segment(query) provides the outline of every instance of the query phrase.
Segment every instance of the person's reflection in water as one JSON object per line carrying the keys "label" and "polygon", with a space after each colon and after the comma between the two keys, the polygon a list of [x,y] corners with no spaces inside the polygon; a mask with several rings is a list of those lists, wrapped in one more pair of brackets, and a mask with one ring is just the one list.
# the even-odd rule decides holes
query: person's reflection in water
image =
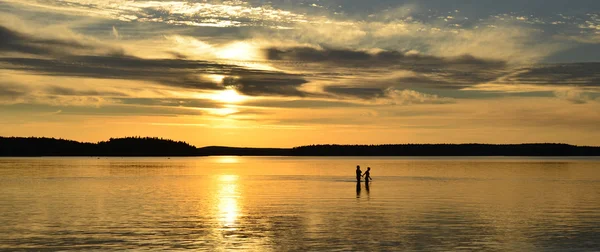
{"label": "person's reflection in water", "polygon": [[367,194],[367,196],[370,196],[370,192],[369,183],[367,180],[365,183],[365,187]]}
{"label": "person's reflection in water", "polygon": [[359,180],[356,184],[356,197],[359,198],[360,198],[361,188],[361,184]]}

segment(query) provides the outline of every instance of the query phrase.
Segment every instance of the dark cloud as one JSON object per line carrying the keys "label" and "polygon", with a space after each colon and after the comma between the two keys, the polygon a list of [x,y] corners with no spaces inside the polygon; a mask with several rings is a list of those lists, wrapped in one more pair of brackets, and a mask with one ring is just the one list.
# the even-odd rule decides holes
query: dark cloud
{"label": "dark cloud", "polygon": [[204,99],[188,99],[166,98],[114,98],[112,100],[118,103],[128,105],[156,106],[169,107],[195,108],[221,108],[224,106],[222,104],[212,100]]}
{"label": "dark cloud", "polygon": [[[209,81],[193,75],[194,72],[213,72],[207,69],[213,66],[200,63],[195,67],[204,67],[203,71],[193,71],[193,64],[180,64],[187,61],[177,60],[149,60],[131,57],[107,56],[71,56],[58,59],[24,58],[0,58],[0,63],[6,63],[4,67],[6,69],[19,70],[31,72],[38,74],[57,76],[83,77],[109,79],[120,79],[150,81],[172,86],[202,89],[219,89],[218,85]],[[218,72],[218,69],[212,69],[213,71]]]}
{"label": "dark cloud", "polygon": [[253,96],[268,95],[303,96],[316,96],[316,94],[310,94],[296,89],[303,84],[308,82],[302,78],[296,78],[292,75],[273,74],[258,73],[260,74],[253,74],[241,75],[241,77],[235,78],[225,78],[223,82],[224,86],[231,86],[236,88],[236,90],[244,94]]}
{"label": "dark cloud", "polygon": [[[302,76],[273,71],[252,70],[237,66],[205,61],[199,61],[176,59],[146,59],[123,56],[71,56],[58,59],[12,58],[0,58],[0,63],[4,63],[4,69],[21,70],[45,75],[60,76],[87,77],[94,78],[139,80],[155,82],[169,86],[202,90],[218,90],[223,89],[227,86],[233,86],[242,93],[249,95],[305,96],[309,94],[298,90],[301,85],[307,82]],[[227,78],[225,83],[219,84],[200,76],[204,74],[215,74],[235,77]]]}
{"label": "dark cloud", "polygon": [[365,99],[382,98],[387,96],[386,91],[380,88],[357,87],[343,86],[328,86],[324,88],[325,92],[336,94],[344,96],[356,97],[358,98]]}
{"label": "dark cloud", "polygon": [[460,88],[470,85],[475,84],[480,82],[471,82],[464,85],[458,81],[451,78],[439,78],[438,76],[424,75],[417,75],[419,76],[401,77],[394,80],[395,84],[399,86],[406,87],[430,87],[443,88],[447,87]]}
{"label": "dark cloud", "polygon": [[317,62],[334,62],[363,61],[371,59],[374,56],[365,52],[348,50],[341,50],[335,49],[321,50],[309,47],[294,47],[285,49],[269,48],[265,49],[267,59],[272,60],[300,61]]}
{"label": "dark cloud", "polygon": [[354,103],[339,101],[317,100],[311,100],[303,99],[301,100],[280,101],[274,100],[264,100],[252,101],[244,103],[245,106],[270,107],[281,108],[327,108],[358,107],[362,107],[366,105]]}
{"label": "dark cloud", "polygon": [[[355,78],[346,79],[333,76],[324,72],[316,77],[327,79],[337,78],[337,84],[325,87],[324,91],[331,94],[364,99],[370,99],[389,96],[385,91],[391,88],[416,90],[420,89],[447,90],[459,90],[480,84],[491,83],[506,83],[561,86],[570,85],[586,87],[600,86],[600,63],[574,63],[549,65],[517,66],[512,66],[502,61],[484,59],[466,55],[458,57],[441,57],[394,51],[383,51],[376,53],[363,51],[340,49],[318,49],[307,47],[293,47],[289,48],[271,48],[265,49],[265,53],[275,64],[290,65],[290,61],[297,65],[305,64],[309,69],[313,69],[317,72],[333,68]],[[553,96],[552,92],[541,92],[535,93],[529,92],[525,93],[509,94],[513,96]],[[501,92],[495,92],[492,96],[486,92],[481,92],[481,96],[488,96],[499,97],[509,95]],[[403,71],[410,73],[405,76],[393,77],[386,76],[394,73]],[[360,74],[368,74],[369,78],[361,78]]]}
{"label": "dark cloud", "polygon": [[419,92],[436,95],[447,98],[454,99],[492,99],[504,97],[555,97],[556,95],[551,91],[534,91],[514,92],[508,93],[500,91],[476,90],[466,90],[450,89],[428,88],[416,88],[412,90]]}
{"label": "dark cloud", "polygon": [[40,104],[30,103],[28,104],[0,105],[0,110],[8,112],[15,112],[20,114],[27,113],[38,112],[53,113],[60,109],[60,114],[67,115],[80,115],[103,116],[142,116],[146,115],[151,116],[167,116],[192,115],[196,116],[204,114],[204,111],[196,109],[176,107],[158,107],[144,106],[122,105],[104,105],[99,107],[93,106],[67,106],[47,104]]}
{"label": "dark cloud", "polygon": [[4,83],[0,82],[0,99],[4,101],[11,101],[24,96],[28,94],[29,93],[29,89],[23,86],[11,84],[12,83]]}
{"label": "dark cloud", "polygon": [[[379,75],[381,80],[376,80],[369,83],[349,83],[355,80],[347,80],[342,84],[350,87],[331,87],[326,90],[334,93],[350,95],[363,98],[381,95],[382,90],[390,87],[403,88],[429,87],[458,89],[492,81],[493,81],[511,72],[505,61],[483,59],[468,55],[456,57],[440,57],[395,51],[384,51],[373,53],[363,51],[340,49],[318,49],[307,47],[293,47],[291,48],[271,48],[265,49],[266,56],[276,64],[290,65],[290,61],[299,64],[317,64],[313,69],[332,68],[346,72],[351,75],[355,73],[368,73],[375,76]],[[391,78],[385,75],[401,71],[407,71],[415,74],[407,77]],[[331,74],[324,72],[322,77],[332,77]]]}
{"label": "dark cloud", "polygon": [[540,65],[518,69],[515,74],[509,76],[501,81],[504,83],[529,84],[540,85],[570,85],[596,87],[600,86],[600,63],[591,62],[589,63],[576,63],[562,64]]}
{"label": "dark cloud", "polygon": [[119,55],[124,53],[122,51],[114,48],[101,46],[74,40],[49,38],[41,38],[16,31],[0,25],[0,52],[14,52],[38,55],[67,55],[84,52],[90,52],[96,50],[101,50],[106,52],[106,53]]}
{"label": "dark cloud", "polygon": [[[12,52],[32,54],[41,57],[1,57],[0,64],[3,69],[18,70],[41,75],[148,81],[168,86],[196,90],[222,90],[233,87],[242,94],[253,96],[331,97],[338,96],[365,99],[381,98],[389,96],[385,91],[391,88],[399,90],[424,88],[457,90],[479,84],[493,82],[524,83],[544,85],[568,85],[597,86],[600,82],[599,63],[585,63],[537,66],[521,68],[509,66],[503,61],[483,59],[467,55],[456,57],[442,57],[397,51],[382,51],[373,53],[367,51],[333,48],[317,49],[309,47],[267,48],[264,52],[271,63],[277,66],[285,65],[294,70],[301,69],[310,70],[303,74],[293,74],[280,71],[257,70],[230,63],[187,59],[181,55],[175,55],[178,59],[145,59],[99,49],[111,48],[101,44],[88,44],[80,41],[42,38],[22,33],[0,26],[0,52]],[[81,91],[64,87],[50,86],[45,90],[54,95],[93,96],[127,96],[119,92]],[[308,82],[308,77],[312,80],[336,80],[335,84],[324,87],[325,94],[318,94],[302,91],[301,87]],[[205,75],[226,75],[221,84],[209,79]],[[405,76],[395,77],[389,75],[402,71],[410,73]],[[18,91],[10,90],[12,96],[19,95]],[[5,87],[4,93],[7,97],[9,93]]]}
{"label": "dark cloud", "polygon": [[[36,58],[26,57],[6,57],[0,58],[0,62],[4,69],[21,70],[43,75],[135,80],[150,81],[169,86],[201,90],[216,90],[223,89],[227,86],[233,86],[242,93],[249,95],[305,96],[308,94],[297,89],[306,82],[302,76],[276,71],[265,71],[251,69],[235,65],[206,61],[179,59],[146,59],[118,54],[87,55],[61,54],[57,56],[52,53],[59,51],[62,52],[70,48],[89,48],[76,42],[50,39],[42,39],[29,35],[25,35],[0,26],[0,35],[2,35],[0,49],[5,52],[17,52],[33,54],[43,54],[51,57]],[[201,77],[208,74],[217,74],[231,77],[227,83],[221,84]],[[69,94],[69,90],[53,90]]]}
{"label": "dark cloud", "polygon": [[75,41],[66,41],[51,39],[40,39],[14,31],[0,25],[0,51],[7,52],[7,51],[14,52],[18,52],[32,54],[49,54],[72,49],[92,49]]}
{"label": "dark cloud", "polygon": [[373,67],[405,65],[404,66],[426,65],[429,69],[439,67],[446,67],[450,65],[458,66],[463,65],[474,65],[478,68],[501,68],[506,66],[506,63],[502,61],[483,59],[468,55],[447,58],[396,51],[382,51],[374,53],[359,50],[341,49],[332,48],[318,49],[310,47],[290,47],[288,48],[269,48],[263,49],[268,60],[272,60],[289,61],[314,62],[348,66]]}
{"label": "dark cloud", "polygon": [[79,90],[65,87],[55,86],[50,86],[44,89],[51,95],[76,96],[128,96],[127,94],[119,92],[102,91],[90,90]]}

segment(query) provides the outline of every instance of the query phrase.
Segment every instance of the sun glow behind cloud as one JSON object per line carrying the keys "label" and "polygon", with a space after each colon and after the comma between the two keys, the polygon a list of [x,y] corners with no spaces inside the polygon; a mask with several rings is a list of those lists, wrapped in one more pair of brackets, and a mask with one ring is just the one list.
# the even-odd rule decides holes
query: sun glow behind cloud
{"label": "sun glow behind cloud", "polygon": [[209,94],[203,94],[199,96],[205,98],[206,97],[212,100],[228,104],[233,104],[242,102],[247,100],[247,97],[244,96],[239,94],[235,89],[229,88],[221,91],[217,91]]}
{"label": "sun glow behind cloud", "polygon": [[216,56],[222,59],[235,60],[251,60],[259,58],[257,53],[258,49],[253,45],[247,42],[233,42],[235,43],[228,44],[222,47],[220,47],[216,53]]}

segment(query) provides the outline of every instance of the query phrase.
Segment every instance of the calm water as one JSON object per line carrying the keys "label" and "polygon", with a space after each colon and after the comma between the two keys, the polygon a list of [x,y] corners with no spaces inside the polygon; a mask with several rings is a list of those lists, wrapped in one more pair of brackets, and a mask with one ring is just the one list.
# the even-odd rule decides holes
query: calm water
{"label": "calm water", "polygon": [[[32,249],[67,250],[71,249],[122,250],[140,249],[157,250],[191,249],[217,251],[238,249],[248,251],[329,250],[405,250],[578,251],[599,251],[600,245],[600,159],[453,158],[291,158],[269,157],[147,158],[89,158],[0,158],[0,250]],[[372,167],[373,181],[368,188],[353,181],[356,164]]]}

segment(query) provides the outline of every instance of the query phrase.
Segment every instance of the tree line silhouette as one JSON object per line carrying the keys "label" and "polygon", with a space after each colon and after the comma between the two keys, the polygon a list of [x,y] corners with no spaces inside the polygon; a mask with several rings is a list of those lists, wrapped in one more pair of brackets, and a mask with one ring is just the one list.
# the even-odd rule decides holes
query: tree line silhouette
{"label": "tree line silhouette", "polygon": [[27,138],[15,137],[0,137],[0,156],[193,156],[197,154],[197,148],[185,142],[177,141],[167,139],[148,137],[137,137],[111,138],[107,141],[103,141],[96,143],[79,142],[70,140],[50,138],[43,138],[31,137]]}
{"label": "tree line silhouette", "polygon": [[64,139],[29,137],[0,137],[0,156],[203,156],[226,155],[253,156],[600,156],[600,147],[584,146],[577,146],[565,144],[547,143],[523,144],[397,144],[375,145],[313,145],[290,148],[246,148],[213,146],[198,148],[185,142],[153,137],[136,137],[114,138],[96,143],[80,142]]}
{"label": "tree line silhouette", "polygon": [[565,144],[547,143],[534,143],[532,144],[397,144],[375,145],[316,145],[296,147],[291,151],[298,156],[321,156],[321,154],[328,156],[600,156],[600,147],[577,146]]}

